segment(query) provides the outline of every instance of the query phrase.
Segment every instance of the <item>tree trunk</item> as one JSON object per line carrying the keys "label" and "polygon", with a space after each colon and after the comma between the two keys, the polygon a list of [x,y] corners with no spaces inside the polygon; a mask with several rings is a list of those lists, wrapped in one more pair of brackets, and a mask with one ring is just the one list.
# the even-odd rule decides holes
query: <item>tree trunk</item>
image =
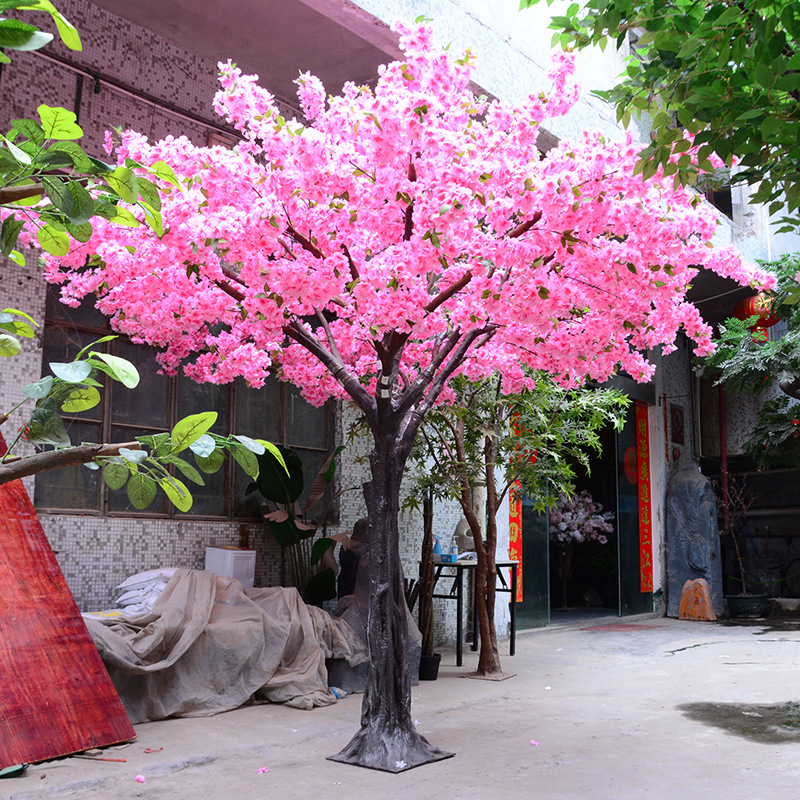
{"label": "tree trunk", "polygon": [[495,607],[497,572],[496,561],[497,532],[496,519],[498,507],[498,499],[493,476],[494,461],[489,462],[487,453],[487,474],[486,497],[487,501],[486,530],[483,552],[483,558],[479,557],[476,567],[476,593],[478,620],[480,627],[480,648],[478,664],[476,672],[480,677],[497,678],[503,676],[497,642],[497,633],[495,623]]}
{"label": "tree trunk", "polygon": [[370,668],[362,705],[361,728],[345,748],[330,760],[395,772],[453,756],[434,747],[416,731],[411,714],[411,691],[407,649],[407,611],[403,590],[403,577],[399,551],[398,521],[400,502],[400,485],[407,454],[399,446],[399,425],[385,416],[373,432],[375,447],[370,455],[371,479],[364,489],[369,521],[370,571],[370,590],[367,628]]}

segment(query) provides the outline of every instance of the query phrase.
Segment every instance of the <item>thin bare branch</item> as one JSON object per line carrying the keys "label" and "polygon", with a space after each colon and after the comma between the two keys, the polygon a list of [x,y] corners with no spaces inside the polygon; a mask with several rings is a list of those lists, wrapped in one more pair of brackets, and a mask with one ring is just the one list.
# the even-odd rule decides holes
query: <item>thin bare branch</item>
{"label": "thin bare branch", "polygon": [[539,211],[530,219],[520,224],[510,231],[505,234],[503,238],[518,238],[529,230],[540,221],[543,212]]}
{"label": "thin bare branch", "polygon": [[242,302],[245,298],[245,294],[234,287],[226,281],[221,279],[218,279],[213,281],[216,286],[225,293],[238,302]]}

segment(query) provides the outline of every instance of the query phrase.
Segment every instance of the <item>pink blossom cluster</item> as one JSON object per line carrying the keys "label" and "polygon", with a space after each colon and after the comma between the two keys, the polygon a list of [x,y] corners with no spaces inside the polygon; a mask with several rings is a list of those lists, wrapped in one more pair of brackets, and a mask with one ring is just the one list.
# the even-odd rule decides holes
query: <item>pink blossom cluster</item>
{"label": "pink blossom cluster", "polygon": [[549,536],[552,541],[564,544],[575,542],[597,541],[602,544],[607,544],[607,534],[614,533],[614,527],[611,521],[614,517],[613,512],[603,512],[601,504],[594,501],[588,491],[584,490],[572,497],[561,492],[556,506],[549,513]]}
{"label": "pink blossom cluster", "polygon": [[[297,82],[306,122],[282,119],[272,95],[230,63],[221,65],[221,87],[214,106],[244,137],[234,149],[195,146],[186,139],[169,137],[152,145],[133,131],[123,134],[117,157],[171,164],[181,188],[162,182],[164,234],[97,219],[91,239],[60,259],[47,258],[47,279],[62,284],[63,299],[73,303],[92,293],[117,330],[163,349],[162,364],[169,372],[181,368],[198,381],[227,382],[240,375],[257,387],[271,370],[302,388],[311,403],[346,395],[354,380],[373,393],[385,367],[399,386],[433,380],[444,348],[466,345],[456,373],[478,378],[499,369],[508,392],[524,387],[527,367],[546,370],[566,385],[607,378],[620,367],[641,381],[654,371],[643,353],[659,346],[670,349],[681,327],[703,353],[711,348],[711,331],[685,297],[689,284],[702,266],[748,285],[768,280],[731,250],[710,247],[716,216],[690,189],[675,188],[671,178],[645,181],[632,173],[639,147],[630,137],[616,141],[592,132],[541,155],[536,142],[547,118],[567,112],[577,98],[571,55],[561,54],[552,68],[552,93],[532,96],[518,107],[478,100],[470,90],[473,58],[455,59],[434,45],[429,27],[400,27],[405,57],[382,68],[375,87],[349,85],[327,100],[321,82],[306,73]],[[400,340],[403,344],[391,366],[381,361],[382,347]],[[450,397],[440,385],[433,402]]]}

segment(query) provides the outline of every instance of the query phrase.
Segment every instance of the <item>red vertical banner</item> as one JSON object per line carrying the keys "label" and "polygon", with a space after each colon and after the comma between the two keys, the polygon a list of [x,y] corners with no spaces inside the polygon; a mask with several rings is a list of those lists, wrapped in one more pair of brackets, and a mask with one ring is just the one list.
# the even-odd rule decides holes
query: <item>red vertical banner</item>
{"label": "red vertical banner", "polygon": [[641,592],[653,592],[652,526],[651,505],[651,491],[648,410],[646,405],[636,403],[636,428],[639,518],[640,550],[640,582]]}
{"label": "red vertical banner", "polygon": [[522,592],[522,573],[523,569],[522,556],[522,507],[521,498],[518,492],[512,491],[509,498],[509,559],[514,560],[519,562],[518,571],[516,602],[522,602],[523,597]]}

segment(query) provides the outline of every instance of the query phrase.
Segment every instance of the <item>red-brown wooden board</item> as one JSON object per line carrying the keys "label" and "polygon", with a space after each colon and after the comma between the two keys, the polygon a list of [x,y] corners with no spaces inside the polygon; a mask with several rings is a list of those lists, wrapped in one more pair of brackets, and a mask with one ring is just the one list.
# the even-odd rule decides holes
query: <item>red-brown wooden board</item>
{"label": "red-brown wooden board", "polygon": [[22,483],[18,480],[0,486],[0,675],[0,768],[43,760],[130,740],[136,735],[85,625]]}

